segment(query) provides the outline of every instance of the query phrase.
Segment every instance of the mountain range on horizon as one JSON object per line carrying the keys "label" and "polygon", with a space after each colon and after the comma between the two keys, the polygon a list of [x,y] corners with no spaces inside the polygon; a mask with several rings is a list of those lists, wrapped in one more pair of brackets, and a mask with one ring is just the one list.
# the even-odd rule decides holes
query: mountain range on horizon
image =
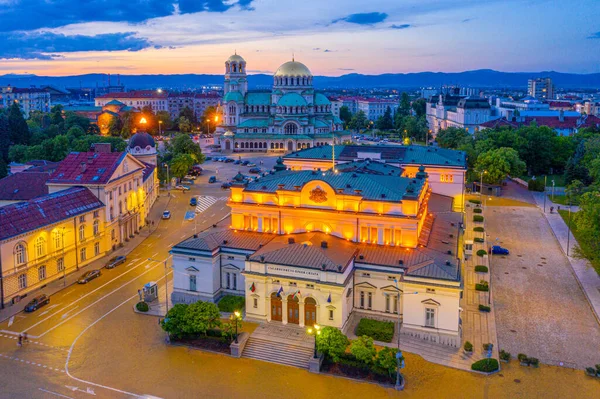
{"label": "mountain range on horizon", "polygon": [[[557,88],[587,89],[600,88],[600,73],[586,74],[563,73],[554,71],[532,72],[502,72],[488,69],[459,72],[437,72],[391,73],[376,75],[367,75],[356,73],[345,74],[338,77],[326,76],[314,76],[314,87],[320,89],[403,88],[438,87],[444,85],[454,85],[478,88],[526,88],[528,78],[551,77]],[[199,88],[203,86],[222,86],[224,77],[219,74],[178,74],[116,75],[112,74],[110,82],[114,85],[118,80],[125,86],[126,90],[162,88],[180,90],[187,90]],[[102,87],[108,84],[109,74],[99,73],[65,76],[40,76],[33,74],[10,74],[0,75],[0,86],[37,87],[49,85],[60,88],[91,87]],[[270,88],[272,84],[272,76],[265,74],[248,75],[249,88],[253,89]]]}

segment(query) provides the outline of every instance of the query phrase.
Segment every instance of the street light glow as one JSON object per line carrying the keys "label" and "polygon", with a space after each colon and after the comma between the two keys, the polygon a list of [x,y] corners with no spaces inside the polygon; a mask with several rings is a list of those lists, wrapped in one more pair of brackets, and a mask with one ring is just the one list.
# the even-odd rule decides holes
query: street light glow
{"label": "street light glow", "polygon": [[141,124],[146,124],[147,122],[146,118],[144,117],[142,117],[139,122]]}

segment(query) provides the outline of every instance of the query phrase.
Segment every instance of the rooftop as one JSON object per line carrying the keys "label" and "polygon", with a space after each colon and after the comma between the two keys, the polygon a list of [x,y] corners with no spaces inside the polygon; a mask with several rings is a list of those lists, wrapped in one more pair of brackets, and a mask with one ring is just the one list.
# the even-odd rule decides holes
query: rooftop
{"label": "rooftop", "polygon": [[[60,164],[48,181],[49,184],[106,184],[111,177],[126,153],[114,152],[71,152]],[[82,165],[86,165],[84,169]]]}
{"label": "rooftop", "polygon": [[164,91],[160,92],[153,90],[134,90],[136,91],[122,92],[108,93],[96,97],[96,99],[101,98],[109,98],[113,99],[128,98],[168,98],[168,93]]}
{"label": "rooftop", "polygon": [[36,197],[48,194],[48,188],[46,185],[46,181],[50,178],[50,173],[46,172],[33,172],[27,171],[10,175],[0,180],[0,200],[5,201],[16,201],[29,200]]}

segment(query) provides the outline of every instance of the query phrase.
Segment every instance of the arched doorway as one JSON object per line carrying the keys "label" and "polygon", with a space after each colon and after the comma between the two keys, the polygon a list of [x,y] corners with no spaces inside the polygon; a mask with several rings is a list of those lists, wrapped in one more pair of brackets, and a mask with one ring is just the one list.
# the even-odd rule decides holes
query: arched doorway
{"label": "arched doorway", "polygon": [[293,143],[292,141],[288,141],[288,151],[293,151]]}
{"label": "arched doorway", "polygon": [[231,150],[231,144],[229,140],[226,140],[225,143],[225,150]]}
{"label": "arched doorway", "polygon": [[274,321],[282,321],[282,302],[281,298],[276,294],[278,293],[272,293],[271,296],[271,320]]}
{"label": "arched doorway", "polygon": [[316,311],[316,301],[312,298],[308,297],[305,301],[304,311],[305,313],[305,325],[308,326],[312,326],[316,324],[317,324]]}
{"label": "arched doorway", "polygon": [[297,297],[295,299],[293,295],[289,295],[288,298],[287,306],[288,312],[288,323],[299,324],[299,301]]}

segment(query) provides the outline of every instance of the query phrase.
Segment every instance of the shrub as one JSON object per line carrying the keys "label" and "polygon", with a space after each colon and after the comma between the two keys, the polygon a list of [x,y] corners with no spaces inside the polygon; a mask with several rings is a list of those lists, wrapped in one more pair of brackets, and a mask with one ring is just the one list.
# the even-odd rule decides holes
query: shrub
{"label": "shrub", "polygon": [[389,322],[379,321],[366,318],[362,318],[359,323],[357,327],[355,332],[357,336],[367,336],[372,338],[377,341],[387,342],[391,342],[393,338],[394,330],[394,322]]}
{"label": "shrub", "polygon": [[484,227],[474,227],[473,230],[475,232],[484,232]]}
{"label": "shrub", "polygon": [[596,364],[595,366],[596,370],[596,372],[599,376],[600,374],[600,364]]}
{"label": "shrub", "polygon": [[321,334],[317,335],[317,346],[318,352],[323,354],[326,358],[330,359],[334,362],[339,362],[346,349],[349,344],[349,340],[339,329],[332,327],[325,327],[321,330]]}
{"label": "shrub", "polygon": [[533,357],[529,357],[528,360],[529,364],[534,367],[538,367],[539,365],[539,359]]}
{"label": "shrub", "polygon": [[395,373],[397,365],[397,361],[396,356],[397,350],[393,349],[394,348],[385,347],[377,353],[376,362],[376,366],[387,372],[390,377]]}
{"label": "shrub", "polygon": [[511,358],[511,354],[508,352],[504,350],[501,350],[499,354],[501,360],[508,362]]}
{"label": "shrub", "polygon": [[531,179],[528,183],[528,190],[530,191],[534,191],[541,192],[545,191],[545,184],[543,180],[539,179],[533,180],[535,179]]}
{"label": "shrub", "polygon": [[476,222],[482,222],[484,221],[484,217],[480,215],[474,215],[473,217],[473,221]]}
{"label": "shrub", "polygon": [[472,352],[473,351],[473,347],[472,343],[471,343],[468,341],[466,341],[464,345],[464,350],[468,352]]}
{"label": "shrub", "polygon": [[350,352],[361,362],[366,365],[372,365],[373,361],[376,354],[376,350],[373,343],[373,338],[366,336],[362,336],[351,342],[350,348]]}
{"label": "shrub", "polygon": [[149,306],[146,302],[142,301],[136,304],[136,309],[141,312],[146,312],[149,310]]}
{"label": "shrub", "polygon": [[474,240],[475,243],[484,243],[484,239],[479,237],[475,237]]}
{"label": "shrub", "polygon": [[489,358],[491,359],[483,359],[476,362],[472,364],[471,369],[475,371],[487,372],[491,372],[496,371],[499,369],[499,364],[497,359]]}
{"label": "shrub", "polygon": [[474,208],[473,211],[473,213],[480,214],[484,211],[480,208]]}
{"label": "shrub", "polygon": [[588,367],[584,370],[586,370],[586,374],[588,374],[590,376],[595,376],[597,375],[596,370],[594,367]]}
{"label": "shrub", "polygon": [[181,304],[176,304],[168,311],[166,316],[161,322],[161,327],[170,335],[176,338],[182,338],[185,334],[184,328],[185,322],[185,317],[187,309],[189,305],[179,303]]}
{"label": "shrub", "polygon": [[491,343],[487,343],[483,344],[483,350],[485,351],[489,351],[490,347],[491,347]]}
{"label": "shrub", "polygon": [[483,280],[481,280],[480,283],[479,283],[475,285],[475,289],[478,291],[485,291],[485,292],[489,291],[489,284],[487,281]]}
{"label": "shrub", "polygon": [[485,312],[490,312],[491,308],[490,307],[485,305],[479,304],[479,310]]}
{"label": "shrub", "polygon": [[245,306],[245,297],[231,295],[227,295],[222,297],[218,303],[219,310],[223,312],[232,313],[237,310],[238,311],[242,311]]}
{"label": "shrub", "polygon": [[529,364],[529,360],[527,356],[528,355],[522,354],[524,353],[519,353],[517,356],[517,360],[518,358],[519,362]]}
{"label": "shrub", "polygon": [[478,205],[482,203],[481,202],[480,200],[472,199],[467,200],[471,203]]}
{"label": "shrub", "polygon": [[476,252],[477,256],[483,257],[484,256],[487,254],[487,251],[483,249],[481,249]]}
{"label": "shrub", "polygon": [[488,267],[484,265],[476,265],[474,270],[476,271],[474,272],[480,272],[487,273],[488,271]]}

